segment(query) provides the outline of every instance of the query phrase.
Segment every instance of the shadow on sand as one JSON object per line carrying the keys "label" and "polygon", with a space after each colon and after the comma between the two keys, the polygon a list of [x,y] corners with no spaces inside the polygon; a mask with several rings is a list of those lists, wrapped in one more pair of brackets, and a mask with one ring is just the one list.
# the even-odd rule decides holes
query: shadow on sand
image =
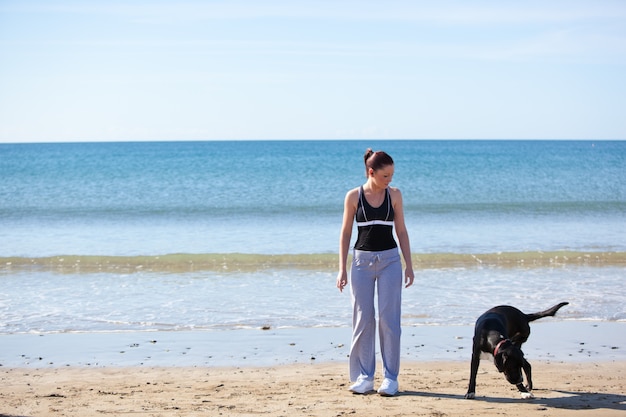
{"label": "shadow on sand", "polygon": [[[472,400],[465,400],[464,395],[445,394],[441,394],[430,392],[408,391],[404,391],[399,394],[401,396],[409,396],[432,397],[444,399],[457,399],[465,401],[480,401],[488,403],[501,404],[512,404],[522,402],[528,402],[548,408],[566,409],[575,410],[587,410],[608,409],[626,411],[626,395],[609,393],[587,392],[575,392],[555,390],[543,390],[539,389],[532,392],[537,396],[533,399],[525,400],[518,397],[512,397],[508,398],[500,397],[478,397]],[[561,394],[557,397],[547,398],[541,396],[542,391],[546,393],[550,393]]]}

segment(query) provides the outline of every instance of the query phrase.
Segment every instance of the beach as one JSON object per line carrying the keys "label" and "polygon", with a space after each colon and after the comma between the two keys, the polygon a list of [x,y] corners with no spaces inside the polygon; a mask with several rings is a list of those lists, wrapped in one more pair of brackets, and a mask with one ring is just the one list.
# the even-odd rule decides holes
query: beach
{"label": "beach", "polygon": [[[348,375],[349,329],[266,329],[214,332],[144,332],[91,334],[1,335],[3,352],[0,358],[0,416],[90,416],[113,415],[186,416],[213,415],[236,416],[268,415],[277,416],[344,416],[348,415],[401,416],[499,416],[569,416],[573,415],[616,416],[626,411],[626,325],[622,322],[565,322],[549,319],[532,325],[532,335],[523,350],[533,366],[534,399],[522,400],[515,388],[507,383],[488,357],[482,358],[477,381],[477,399],[464,400],[469,376],[469,360],[471,353],[471,326],[432,326],[404,328],[399,395],[393,398],[350,394]],[[380,370],[376,382],[381,383]]]}
{"label": "beach", "polygon": [[349,393],[345,365],[336,363],[287,365],[268,367],[228,367],[224,368],[186,367],[60,368],[38,369],[11,368],[1,370],[0,416],[76,416],[87,417],[107,415],[178,416],[293,416],[297,415],[326,417],[349,416],[514,416],[622,416],[626,410],[626,362],[566,363],[557,361],[535,362],[534,399],[523,401],[513,387],[509,385],[489,362],[482,360],[478,378],[477,399],[464,400],[469,365],[461,362],[411,362],[403,364],[400,391],[396,397],[382,397],[376,394],[358,395]]}

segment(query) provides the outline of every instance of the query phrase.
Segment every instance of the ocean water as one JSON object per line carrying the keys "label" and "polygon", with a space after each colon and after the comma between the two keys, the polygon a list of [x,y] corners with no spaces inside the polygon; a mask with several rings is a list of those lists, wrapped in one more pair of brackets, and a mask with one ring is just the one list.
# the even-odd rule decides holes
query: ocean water
{"label": "ocean water", "polygon": [[626,295],[622,289],[626,262],[626,141],[220,141],[202,142],[0,144],[0,334],[26,333],[147,331],[162,330],[220,330],[267,327],[341,327],[350,325],[349,295],[334,288],[339,230],[345,192],[365,181],[362,155],[367,147],[388,151],[396,162],[393,186],[401,188],[417,277],[415,286],[404,292],[404,326],[471,324],[481,312],[498,303],[514,304],[526,311],[541,310],[566,299],[571,304],[559,312],[559,320],[626,321]]}

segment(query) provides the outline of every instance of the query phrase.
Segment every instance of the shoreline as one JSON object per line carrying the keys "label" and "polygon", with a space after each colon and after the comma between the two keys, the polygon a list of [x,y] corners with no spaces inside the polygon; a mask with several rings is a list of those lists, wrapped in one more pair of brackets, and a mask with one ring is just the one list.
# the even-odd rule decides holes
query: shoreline
{"label": "shoreline", "polygon": [[[0,368],[112,367],[196,367],[273,366],[301,364],[348,363],[351,329],[345,328],[315,328],[253,329],[206,331],[103,332],[99,333],[1,334]],[[626,322],[545,320],[531,324],[531,335],[523,347],[524,355],[531,361],[593,362],[626,361]],[[453,362],[468,362],[471,356],[471,340],[473,336],[473,326],[414,326],[403,328],[401,355],[403,361],[422,362],[448,361]]]}

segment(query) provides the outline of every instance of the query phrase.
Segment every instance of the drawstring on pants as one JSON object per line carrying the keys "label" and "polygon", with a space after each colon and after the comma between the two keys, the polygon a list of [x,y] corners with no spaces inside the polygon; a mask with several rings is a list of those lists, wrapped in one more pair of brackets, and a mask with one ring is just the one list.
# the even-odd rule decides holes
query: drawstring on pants
{"label": "drawstring on pants", "polygon": [[381,254],[377,254],[371,257],[369,265],[370,267],[377,263],[381,262],[382,259]]}

